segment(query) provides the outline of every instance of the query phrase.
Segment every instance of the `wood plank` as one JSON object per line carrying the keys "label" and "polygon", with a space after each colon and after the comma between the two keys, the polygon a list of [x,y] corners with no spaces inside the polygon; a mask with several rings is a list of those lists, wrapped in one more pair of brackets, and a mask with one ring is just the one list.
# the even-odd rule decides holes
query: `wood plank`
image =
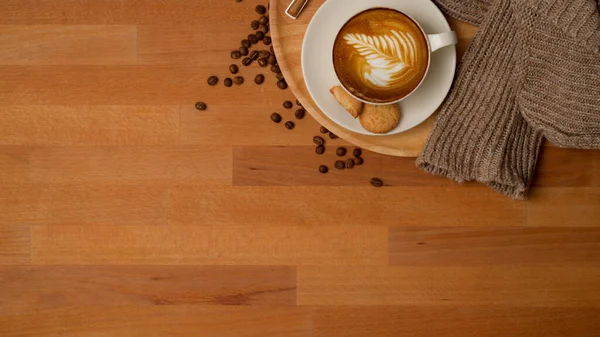
{"label": "wood plank", "polygon": [[227,148],[201,147],[178,147],[174,146],[158,147],[35,147],[1,146],[0,151],[0,183],[74,184],[85,183],[136,185],[137,184],[163,184],[176,183],[231,184],[231,150]]}
{"label": "wood plank", "polygon": [[17,309],[0,312],[0,334],[4,336],[69,337],[92,336],[122,336],[135,337],[192,336],[242,337],[271,336],[310,337],[311,324],[311,310],[287,306],[261,307],[231,306],[164,305],[157,306],[96,306],[62,307],[31,309]]}
{"label": "wood plank", "polygon": [[0,293],[0,312],[17,307],[33,308],[82,305],[89,306],[116,306],[133,305],[137,306],[172,305],[294,305],[296,301],[295,290],[296,285],[295,268],[291,267],[231,266],[187,266],[183,267],[167,266],[15,266],[11,267],[0,267],[0,282],[4,290]]}
{"label": "wood plank", "polygon": [[315,336],[320,337],[340,336],[353,337],[375,336],[380,337],[424,337],[439,336],[458,337],[471,336],[504,337],[509,336],[546,337],[564,337],[593,336],[600,330],[600,310],[596,308],[548,308],[479,306],[475,307],[463,306],[442,307],[388,306],[376,306],[338,307],[318,306],[314,318]]}
{"label": "wood plank", "polygon": [[[326,138],[326,152],[320,156],[315,153],[315,144],[308,146],[267,147],[261,146],[246,146],[234,148],[233,156],[234,160],[233,175],[233,185],[274,185],[297,186],[316,185],[339,186],[368,186],[371,178],[376,177],[382,178],[387,186],[459,186],[450,180],[437,176],[431,175],[416,168],[415,158],[386,156],[369,151],[363,151],[364,164],[350,169],[339,170],[335,169],[335,161],[340,160],[346,161],[353,157],[352,152],[356,147],[346,142]],[[341,146],[347,149],[347,154],[343,157],[336,156],[336,149]],[[327,165],[330,171],[325,175],[318,172],[319,165]],[[312,137],[308,138],[312,143]]]}
{"label": "wood plank", "polygon": [[42,185],[0,184],[0,224],[41,225],[166,225],[167,194],[165,188],[156,187],[132,186],[74,185]]}
{"label": "wood plank", "polygon": [[10,265],[29,264],[30,260],[30,228],[26,226],[10,225],[12,226],[2,225],[0,228],[0,265]]}
{"label": "wood plank", "polygon": [[569,187],[590,186],[595,185],[594,181],[598,175],[594,173],[594,154],[596,151],[590,150],[568,149],[548,146],[541,148],[539,161],[537,167],[535,177],[532,183],[533,186],[560,187]]}
{"label": "wood plank", "polygon": [[263,3],[266,7],[267,1],[249,1],[237,2],[218,0],[188,0],[184,1],[176,0],[137,0],[133,1],[111,0],[64,0],[60,1],[46,0],[3,0],[0,4],[0,23],[5,24],[117,24],[180,23],[196,24],[202,21],[207,27],[221,25],[225,26],[238,23],[242,20],[256,16],[254,9],[256,4]]}
{"label": "wood plank", "polygon": [[527,203],[527,222],[529,226],[542,227],[600,227],[600,188],[594,187],[586,188],[582,187],[576,188],[566,188],[536,188],[531,192],[530,199]]}
{"label": "wood plank", "polygon": [[[169,197],[170,202],[169,217],[170,223],[182,225],[237,225],[242,224],[246,226],[267,225],[324,225],[333,224],[345,226],[354,225],[392,226],[396,225],[417,226],[430,226],[434,224],[442,226],[525,226],[525,203],[511,200],[484,187],[474,186],[446,188],[438,187],[386,187],[378,189],[371,187],[303,187],[299,186],[287,187],[262,186],[206,187],[182,187],[171,189]],[[478,210],[475,212],[464,212],[465,207]]]}
{"label": "wood plank", "polygon": [[389,234],[390,264],[395,265],[418,266],[475,266],[498,265],[537,265],[541,264],[554,265],[562,265],[566,263],[579,263],[583,264],[596,263],[600,264],[600,229],[594,228],[526,228],[488,227],[482,228],[454,227],[392,227]]}
{"label": "wood plank", "polygon": [[473,306],[492,305],[497,306],[568,307],[600,307],[600,270],[597,263],[591,263],[585,266],[567,264],[552,266],[527,267],[518,265],[501,266],[453,267],[344,266],[331,266],[327,267],[311,266],[298,267],[298,305],[363,305],[368,306],[381,305],[442,306]]}
{"label": "wood plank", "polygon": [[29,65],[36,64],[40,65],[63,64],[94,65],[137,64],[137,27],[133,25],[0,25],[0,64],[7,65]]}
{"label": "wood plank", "polygon": [[235,227],[147,226],[33,226],[32,230],[32,261],[36,264],[50,264],[54,265],[73,264],[159,265],[164,264],[182,265],[191,264],[220,265],[322,265],[380,265],[387,264],[387,228],[349,226],[345,227],[324,226],[312,227],[267,227],[241,226]]}
{"label": "wood plank", "polygon": [[58,145],[62,146],[77,145],[173,145],[179,143],[179,106],[0,106],[0,145]]}

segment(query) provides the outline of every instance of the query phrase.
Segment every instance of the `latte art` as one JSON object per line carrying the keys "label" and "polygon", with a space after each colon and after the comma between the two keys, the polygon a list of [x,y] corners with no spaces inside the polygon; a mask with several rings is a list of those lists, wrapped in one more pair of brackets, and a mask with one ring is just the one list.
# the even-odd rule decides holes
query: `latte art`
{"label": "latte art", "polygon": [[363,66],[364,71],[363,78],[372,84],[379,87],[390,87],[402,82],[415,73],[415,65],[417,51],[414,38],[410,34],[396,31],[391,31],[389,35],[375,36],[368,36],[364,34],[346,34],[343,39],[355,48],[360,55],[364,57],[367,65]]}
{"label": "latte art", "polygon": [[357,97],[369,102],[378,103],[383,103],[395,101],[409,94],[418,86],[425,75],[429,60],[429,53],[427,40],[418,25],[407,16],[398,11],[385,8],[375,8],[360,13],[352,18],[343,26],[335,40],[333,52],[334,67],[340,81],[347,90]]}

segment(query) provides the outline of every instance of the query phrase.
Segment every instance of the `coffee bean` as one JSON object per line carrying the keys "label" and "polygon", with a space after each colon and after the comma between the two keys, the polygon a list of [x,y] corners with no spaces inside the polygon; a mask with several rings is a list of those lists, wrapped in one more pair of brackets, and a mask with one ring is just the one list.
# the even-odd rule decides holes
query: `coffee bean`
{"label": "coffee bean", "polygon": [[305,110],[303,109],[297,109],[295,113],[295,117],[298,119],[303,119],[305,115]]}
{"label": "coffee bean", "polygon": [[330,131],[329,134],[329,138],[331,139],[335,139],[339,138],[339,137]]}
{"label": "coffee bean", "polygon": [[216,76],[211,76],[207,79],[207,83],[211,86],[213,86],[217,84],[218,82],[218,77]]}
{"label": "coffee bean", "polygon": [[245,39],[241,41],[241,46],[248,48],[252,47],[251,46],[251,42],[247,39]]}
{"label": "coffee bean", "polygon": [[255,30],[259,28],[259,24],[258,20],[254,20],[250,23],[252,24],[250,25],[253,30]]}
{"label": "coffee bean", "polygon": [[267,34],[269,31],[269,27],[266,25],[259,25],[261,26],[257,29],[260,31],[264,34]]}
{"label": "coffee bean", "polygon": [[357,165],[362,165],[364,161],[362,157],[357,157],[355,158],[354,159],[354,164]]}
{"label": "coffee bean", "polygon": [[195,104],[195,108],[198,110],[202,111],[206,110],[207,106],[204,102],[198,102]]}
{"label": "coffee bean", "polygon": [[315,150],[316,153],[320,155],[324,153],[325,151],[325,146],[322,145],[318,145]]}
{"label": "coffee bean", "polygon": [[281,70],[279,66],[275,64],[276,65],[272,65],[270,69],[271,69],[272,72],[277,73],[281,73]]}
{"label": "coffee bean", "polygon": [[340,170],[344,169],[346,165],[345,165],[344,161],[340,160],[337,160],[335,163],[335,168]]}
{"label": "coffee bean", "polygon": [[346,148],[342,147],[338,147],[336,151],[336,154],[341,157],[345,155],[347,152]]}
{"label": "coffee bean", "polygon": [[348,159],[346,163],[346,168],[350,169],[354,167],[355,164],[353,159]]}
{"label": "coffee bean", "polygon": [[323,145],[325,144],[325,140],[322,137],[318,136],[314,136],[313,138],[313,142],[317,145]]}
{"label": "coffee bean", "polygon": [[259,58],[267,58],[271,55],[269,51],[265,50],[260,50],[259,53]]}
{"label": "coffee bean", "polygon": [[265,25],[269,22],[269,18],[268,17],[263,15],[263,16],[260,17],[258,21],[259,21],[259,24]]}
{"label": "coffee bean", "polygon": [[282,89],[283,90],[287,89],[288,86],[285,80],[279,80],[277,83],[278,88]]}
{"label": "coffee bean", "polygon": [[248,36],[248,40],[249,40],[251,44],[255,44],[258,43],[258,40],[256,36],[257,35],[251,34],[249,35]]}
{"label": "coffee bean", "polygon": [[285,127],[290,130],[291,130],[295,127],[295,123],[291,121],[289,121],[285,123]]}
{"label": "coffee bean", "polygon": [[265,36],[263,40],[263,42],[265,45],[269,45],[273,42],[272,41],[271,37],[267,36]]}
{"label": "coffee bean", "polygon": [[353,151],[353,156],[356,157],[360,157],[362,154],[362,150],[359,148],[355,148]]}
{"label": "coffee bean", "polygon": [[377,178],[372,178],[370,181],[371,185],[375,187],[382,187],[383,185],[383,181],[381,179]]}
{"label": "coffee bean", "polygon": [[328,167],[324,165],[320,165],[319,168],[319,172],[324,174],[328,172]]}
{"label": "coffee bean", "polygon": [[230,73],[234,74],[238,73],[239,69],[237,65],[233,64],[232,63],[229,67],[229,69]]}
{"label": "coffee bean", "polygon": [[265,59],[267,58],[259,58],[258,60],[258,64],[262,67],[266,67],[268,64],[267,60]]}
{"label": "coffee bean", "polygon": [[242,0],[235,0],[237,2],[239,2],[237,3],[244,1]]}
{"label": "coffee bean", "polygon": [[257,31],[255,34],[256,37],[259,41],[264,39],[265,37],[264,33],[261,31]]}
{"label": "coffee bean", "polygon": [[296,100],[296,105],[301,106],[302,106],[301,102],[297,99]]}
{"label": "coffee bean", "polygon": [[280,123],[282,119],[281,115],[277,113],[272,113],[270,117],[271,120],[275,123]]}
{"label": "coffee bean", "polygon": [[326,134],[330,131],[328,129],[323,126],[321,126],[320,129],[320,133],[322,134]]}
{"label": "coffee bean", "polygon": [[252,62],[252,59],[249,57],[247,57],[242,60],[242,64],[245,66],[249,66]]}
{"label": "coffee bean", "polygon": [[257,13],[261,15],[266,13],[266,8],[262,5],[257,5],[255,9]]}
{"label": "coffee bean", "polygon": [[230,78],[225,78],[224,83],[224,85],[227,87],[231,87],[233,82],[232,83],[232,79]]}
{"label": "coffee bean", "polygon": [[255,50],[251,52],[249,57],[253,60],[257,60],[259,57],[259,52],[256,50]]}
{"label": "coffee bean", "polygon": [[274,50],[273,46],[270,46],[270,50],[271,54],[274,54]]}
{"label": "coffee bean", "polygon": [[246,56],[250,53],[249,52],[248,48],[242,46],[242,47],[239,48],[239,51],[242,56]]}
{"label": "coffee bean", "polygon": [[271,65],[275,65],[277,62],[276,58],[274,54],[271,54],[267,59],[268,63]]}
{"label": "coffee bean", "polygon": [[276,75],[277,80],[284,80],[284,78],[283,74],[280,73]]}
{"label": "coffee bean", "polygon": [[244,83],[244,78],[241,76],[236,76],[233,80],[234,84],[239,85],[240,85]]}
{"label": "coffee bean", "polygon": [[259,85],[263,83],[265,79],[264,75],[260,74],[256,75],[256,76],[254,80],[255,83]]}
{"label": "coffee bean", "polygon": [[291,109],[293,105],[292,102],[288,101],[284,101],[283,103],[283,107],[287,109]]}
{"label": "coffee bean", "polygon": [[231,52],[231,58],[234,59],[239,59],[241,56],[241,54],[239,50],[236,50]]}

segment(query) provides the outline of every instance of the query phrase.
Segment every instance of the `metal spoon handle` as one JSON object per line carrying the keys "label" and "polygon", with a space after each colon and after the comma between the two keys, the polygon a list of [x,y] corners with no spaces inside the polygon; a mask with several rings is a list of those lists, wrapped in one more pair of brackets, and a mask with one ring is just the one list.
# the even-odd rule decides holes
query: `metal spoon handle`
{"label": "metal spoon handle", "polygon": [[293,0],[287,8],[285,12],[290,18],[295,19],[298,17],[308,2],[310,0]]}

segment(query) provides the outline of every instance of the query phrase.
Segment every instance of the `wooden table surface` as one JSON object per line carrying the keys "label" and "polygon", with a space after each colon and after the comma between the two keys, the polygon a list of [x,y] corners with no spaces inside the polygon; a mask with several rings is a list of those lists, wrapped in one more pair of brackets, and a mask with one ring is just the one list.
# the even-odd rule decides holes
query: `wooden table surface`
{"label": "wooden table surface", "polygon": [[[235,88],[209,87],[205,81],[210,74],[226,77],[230,51],[249,33],[257,1],[203,0],[1,0],[0,7],[0,336],[454,336],[600,336],[600,153],[544,147],[530,201],[513,201],[477,184],[461,185],[418,171],[412,159],[364,153],[365,165],[349,170],[333,170],[334,146],[347,144],[341,139],[330,141],[326,155],[315,156],[312,141],[320,126],[309,117],[297,122],[293,132],[268,120],[274,110],[293,120],[293,112],[282,110],[281,101],[294,98],[290,90],[278,90],[271,74],[261,87],[251,82],[255,74],[266,71],[256,66],[241,69],[247,83]],[[389,185],[379,189],[368,186],[372,176],[380,177]],[[320,162],[333,168],[326,176],[316,172]],[[196,111],[193,104],[200,99],[208,104],[207,111]]]}

